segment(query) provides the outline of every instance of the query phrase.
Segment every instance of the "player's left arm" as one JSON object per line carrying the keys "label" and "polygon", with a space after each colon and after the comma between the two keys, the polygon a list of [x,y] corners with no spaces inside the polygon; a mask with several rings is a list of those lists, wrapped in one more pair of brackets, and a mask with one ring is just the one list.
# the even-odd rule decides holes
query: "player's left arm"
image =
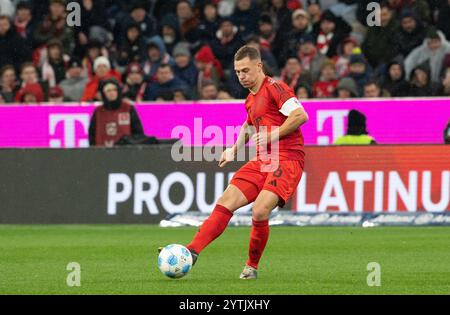
{"label": "player's left arm", "polygon": [[[287,116],[287,118],[283,124],[279,127],[278,132],[278,138],[280,139],[290,134],[295,131],[308,121],[309,117],[307,113],[303,107],[300,103],[296,98],[291,98],[283,105],[280,111],[283,115]],[[270,140],[276,140],[275,138]]]}

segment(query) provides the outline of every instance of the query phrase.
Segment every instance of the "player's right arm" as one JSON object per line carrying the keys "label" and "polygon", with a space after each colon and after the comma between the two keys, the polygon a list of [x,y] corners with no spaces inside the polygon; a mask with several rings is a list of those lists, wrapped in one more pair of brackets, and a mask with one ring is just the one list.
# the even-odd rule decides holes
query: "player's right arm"
{"label": "player's right arm", "polygon": [[253,126],[248,123],[248,121],[245,121],[240,130],[237,141],[236,142],[232,147],[227,149],[223,152],[219,162],[219,167],[223,167],[230,162],[233,161],[239,150],[243,148],[248,142],[253,134],[254,134],[254,130]]}

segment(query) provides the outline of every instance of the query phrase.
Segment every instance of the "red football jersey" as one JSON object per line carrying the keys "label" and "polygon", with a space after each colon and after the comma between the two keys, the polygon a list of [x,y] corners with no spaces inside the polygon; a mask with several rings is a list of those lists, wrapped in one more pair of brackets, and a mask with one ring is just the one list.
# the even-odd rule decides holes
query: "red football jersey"
{"label": "red football jersey", "polygon": [[[254,126],[257,132],[263,131],[261,127],[265,127],[269,133],[273,128],[281,126],[288,117],[283,115],[280,111],[286,101],[296,97],[292,89],[287,86],[284,82],[278,81],[266,76],[260,90],[254,95],[250,92],[246,100],[246,108],[248,116],[247,123]],[[304,141],[300,128],[290,134],[280,139],[278,144],[279,160],[304,160],[304,149],[303,151]],[[265,151],[264,148],[257,148],[258,156]],[[275,154],[268,145],[267,154]]]}

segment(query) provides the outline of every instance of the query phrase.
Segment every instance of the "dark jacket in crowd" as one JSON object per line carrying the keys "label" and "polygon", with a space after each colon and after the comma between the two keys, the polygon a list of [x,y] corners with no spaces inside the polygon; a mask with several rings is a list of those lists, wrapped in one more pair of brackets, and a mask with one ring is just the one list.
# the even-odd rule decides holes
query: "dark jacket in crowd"
{"label": "dark jacket in crowd", "polygon": [[238,49],[245,44],[239,34],[235,34],[234,38],[229,42],[223,45],[217,37],[211,42],[210,41],[210,46],[214,54],[221,62],[224,69],[230,69],[231,67],[234,56]]}
{"label": "dark jacket in crowd", "polygon": [[382,27],[374,26],[368,28],[365,40],[363,43],[362,48],[370,64],[375,68],[382,64],[386,64],[390,61],[397,55],[395,39],[395,35],[398,31],[399,25],[397,21],[393,15],[391,20],[386,27]]}
{"label": "dark jacket in crowd", "polygon": [[[410,82],[409,96],[418,97],[423,97],[438,96],[440,88],[440,84],[432,82],[431,77],[431,70],[428,62],[424,62],[416,67],[411,71],[410,78]],[[428,77],[428,83],[424,86],[419,86],[413,82],[415,77],[414,73],[417,69],[421,69],[426,73]]]}
{"label": "dark jacket in crowd", "polygon": [[155,101],[158,97],[164,93],[171,92],[176,91],[174,90],[180,89],[187,90],[187,87],[185,83],[175,76],[171,81],[167,82],[168,83],[161,84],[157,82],[153,82],[148,85],[144,93],[144,100],[149,101]]}
{"label": "dark jacket in crowd", "polygon": [[9,64],[15,66],[17,73],[20,69],[20,66],[26,61],[30,61],[32,55],[31,48],[24,39],[17,34],[13,26],[11,26],[10,30],[6,34],[2,36],[0,34],[0,69],[4,66]]}
{"label": "dark jacket in crowd", "polygon": [[[404,97],[409,95],[410,85],[405,79],[405,71],[404,66],[402,62],[397,60],[391,62],[387,65],[384,80],[382,85],[383,89],[389,92],[392,97]],[[399,65],[402,70],[402,77],[398,80],[392,80],[389,74],[389,70],[392,65]]]}
{"label": "dark jacket in crowd", "polygon": [[231,17],[233,21],[234,25],[238,26],[239,34],[245,39],[248,35],[258,33],[258,23],[260,12],[255,2],[253,2],[249,10],[243,11],[236,6],[234,12]]}
{"label": "dark jacket in crowd", "polygon": [[402,11],[400,18],[401,19],[408,17],[415,19],[417,25],[415,29],[411,32],[406,32],[401,26],[395,34],[394,39],[395,47],[395,51],[405,57],[415,48],[421,45],[426,35],[426,30],[424,25],[417,17],[412,10],[407,9]]}

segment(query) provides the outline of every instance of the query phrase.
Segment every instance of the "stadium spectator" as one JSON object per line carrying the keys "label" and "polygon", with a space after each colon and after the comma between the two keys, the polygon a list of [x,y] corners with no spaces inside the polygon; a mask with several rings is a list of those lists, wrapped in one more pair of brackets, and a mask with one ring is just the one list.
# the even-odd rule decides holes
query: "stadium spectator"
{"label": "stadium spectator", "polygon": [[325,55],[330,58],[334,58],[337,54],[337,50],[338,46],[344,38],[348,37],[352,29],[344,20],[340,18],[335,16],[329,9],[322,14],[319,24],[319,28],[314,29],[314,35],[316,38],[316,43],[317,49],[321,54]]}
{"label": "stadium spectator", "polygon": [[348,75],[350,71],[349,66],[350,61],[350,57],[353,53],[355,49],[360,49],[359,45],[355,39],[351,37],[347,37],[347,38],[343,40],[341,44],[338,48],[338,55],[336,61],[336,66],[337,76],[340,78],[344,77]]}
{"label": "stadium spectator", "polygon": [[288,58],[284,67],[281,72],[280,79],[285,83],[291,88],[293,89],[299,84],[305,82],[311,85],[312,81],[311,76],[309,72],[302,69],[300,61],[295,57]]}
{"label": "stadium spectator", "polygon": [[134,62],[139,62],[143,59],[145,55],[144,51],[145,45],[144,40],[142,36],[141,31],[139,24],[135,22],[131,22],[126,28],[125,35],[119,41],[116,60],[118,65],[121,67],[126,67],[129,63]]}
{"label": "stadium spectator", "polygon": [[144,100],[151,101],[155,100],[160,93],[168,91],[173,93],[174,90],[179,89],[183,89],[187,90],[185,83],[175,76],[171,67],[168,63],[160,65],[156,74],[156,81],[150,83],[147,87],[144,93]]}
{"label": "stadium spectator", "polygon": [[96,58],[105,55],[101,43],[97,41],[89,41],[88,45],[87,45],[85,54],[83,57],[82,62],[83,70],[85,73],[88,79],[92,79],[93,78],[95,74],[94,67],[94,62]]}
{"label": "stadium spectator", "polygon": [[142,36],[143,36],[144,40],[149,39],[157,34],[157,28],[158,26],[156,20],[148,14],[148,2],[144,0],[139,0],[135,1],[133,0],[129,6],[129,14],[125,14],[123,20],[118,20],[114,28],[113,33],[115,39],[120,38],[125,36],[127,29],[128,25],[132,23],[136,23],[140,27]]}
{"label": "stadium spectator", "polygon": [[368,61],[373,68],[376,68],[381,65],[387,63],[398,54],[395,50],[396,45],[395,40],[395,35],[399,29],[399,23],[394,17],[394,12],[385,2],[381,7],[380,17],[381,27],[369,27],[364,41],[362,45],[362,48],[366,56]]}
{"label": "stadium spectator", "polygon": [[37,83],[31,83],[26,85],[19,90],[16,95],[16,101],[17,103],[28,104],[37,104],[41,103],[45,101],[44,95],[41,86]]}
{"label": "stadium spectator", "polygon": [[299,42],[298,59],[300,60],[301,64],[303,70],[308,71],[311,75],[313,82],[315,82],[319,79],[320,75],[320,70],[323,64],[327,60],[326,56],[321,53],[317,49],[314,43],[314,39],[312,35],[308,34],[301,38]]}
{"label": "stadium spectator", "polygon": [[349,77],[345,77],[340,80],[336,88],[336,92],[335,96],[338,98],[345,99],[350,98],[357,97],[360,95],[359,94],[356,82],[351,78]]}
{"label": "stadium spectator", "polygon": [[219,22],[220,18],[219,18],[217,9],[217,5],[211,2],[205,4],[203,11],[203,18],[200,22],[198,27],[201,32],[201,39],[206,42],[211,41],[215,38],[217,31],[219,27]]}
{"label": "stadium spectator", "polygon": [[269,49],[263,46],[262,47],[261,41],[259,36],[255,35],[251,36],[247,42],[247,46],[255,47],[255,48],[259,50],[261,54],[261,58],[263,63],[264,71],[268,76],[278,76],[280,75],[280,71],[278,67],[277,61],[275,57]]}
{"label": "stadium spectator", "polygon": [[68,64],[67,74],[67,78],[59,84],[63,91],[65,96],[69,102],[79,102],[82,98],[85,87],[87,83],[87,79],[83,69],[81,61],[75,57],[73,57]]}
{"label": "stadium spectator", "polygon": [[430,7],[427,0],[388,0],[387,2],[390,8],[392,8],[398,16],[400,14],[402,9],[406,7],[414,11],[415,14],[420,17],[421,20],[428,24],[431,20],[431,14]]}
{"label": "stadium spectator", "polygon": [[437,21],[437,28],[441,30],[445,35],[447,40],[450,41],[450,25],[449,21],[450,11],[450,0],[444,1],[446,0],[443,0],[440,8],[439,9]]}
{"label": "stadium spectator", "polygon": [[430,78],[432,82],[437,83],[440,81],[442,66],[445,55],[450,53],[450,42],[446,40],[442,32],[433,27],[430,27],[427,32],[426,38],[421,46],[417,47],[409,54],[405,60],[405,69],[408,80],[412,70],[422,63],[427,62],[430,68],[431,74]]}
{"label": "stadium spectator", "polygon": [[142,125],[138,115],[134,107],[128,102],[122,98],[120,84],[114,79],[110,79],[102,82],[98,89],[102,97],[102,106],[96,108],[91,118],[89,129],[89,142],[91,146],[102,146],[111,147],[124,136],[137,135],[143,135],[143,130]]}
{"label": "stadium spectator", "polygon": [[257,35],[259,35],[259,43],[262,48],[266,51],[270,51],[274,48],[273,46],[274,40],[275,42],[277,32],[275,30],[272,20],[270,16],[266,14],[260,16],[260,18],[258,22],[258,31]]}
{"label": "stadium spectator", "polygon": [[69,27],[66,20],[67,15],[66,10],[66,5],[65,0],[50,0],[49,5],[49,12],[38,26],[34,33],[35,42],[37,46],[44,46],[51,39],[59,39],[62,43],[64,53],[71,54],[74,47],[73,32],[72,28]]}
{"label": "stadium spectator", "polygon": [[5,65],[0,71],[0,93],[2,94],[3,102],[9,103],[14,102],[16,94],[20,88],[19,83],[17,79],[15,68],[11,65]]}
{"label": "stadium spectator", "polygon": [[364,91],[363,97],[368,98],[373,98],[388,97],[390,96],[388,92],[382,89],[380,85],[377,80],[373,79],[366,82],[364,85],[363,91]]}
{"label": "stadium spectator", "polygon": [[81,10],[81,22],[79,26],[74,26],[75,46],[75,55],[83,56],[89,42],[89,41],[96,40],[104,43],[113,36],[110,33],[110,27],[107,21],[105,1],[83,0],[78,0]]}
{"label": "stadium spectator", "polygon": [[422,21],[418,19],[413,10],[407,8],[402,11],[400,17],[400,27],[395,34],[393,42],[395,46],[395,52],[398,53],[404,57],[408,56],[411,51],[422,44],[425,38],[426,34],[426,29]]}
{"label": "stadium spectator", "polygon": [[350,110],[348,117],[347,131],[346,135],[340,137],[333,143],[336,145],[365,145],[376,144],[374,137],[369,136],[368,132],[366,128],[366,119],[365,115],[360,112],[356,110]]}
{"label": "stadium spectator", "polygon": [[[48,82],[39,80],[38,74],[38,70],[34,64],[30,62],[25,62],[27,63],[22,64],[21,71],[20,70],[21,88],[23,94],[23,89],[29,85],[33,86],[29,89],[25,89],[26,92],[31,92],[37,99],[37,101],[42,102],[48,100],[48,88],[49,90]],[[24,95],[18,95],[20,91],[16,95],[16,102],[20,102],[20,98]]]}
{"label": "stadium spectator", "polygon": [[183,89],[175,89],[173,92],[173,101],[177,103],[187,101],[189,98],[185,90]]}
{"label": "stadium spectator", "polygon": [[178,26],[178,22],[175,16],[171,14],[164,16],[161,22],[161,28],[160,35],[162,39],[168,54],[172,55],[173,49],[177,43],[181,40],[181,37]]}
{"label": "stadium spectator", "polygon": [[372,76],[372,70],[365,57],[362,53],[353,53],[350,58],[350,64],[349,62],[350,71],[348,76],[356,82],[358,90],[358,95],[363,95],[363,88],[365,84]]}
{"label": "stadium spectator", "polygon": [[442,77],[442,82],[441,87],[438,94],[440,96],[450,96],[450,67],[448,68],[447,68]]}
{"label": "stadium spectator", "polygon": [[274,28],[277,33],[284,33],[288,32],[291,28],[291,19],[292,11],[287,6],[287,0],[271,0],[270,3],[268,10],[267,8],[267,13],[271,18],[274,23]]}
{"label": "stadium spectator", "polygon": [[336,75],[336,67],[334,63],[330,60],[323,63],[321,70],[321,75],[319,81],[316,82],[313,87],[313,93],[315,97],[320,98],[328,98],[333,96],[336,89],[336,87],[339,82]]}
{"label": "stadium spectator", "polygon": [[252,34],[256,34],[258,30],[258,22],[260,15],[259,9],[254,1],[250,0],[237,0],[234,12],[231,16],[231,18],[238,29],[240,35],[245,39]]}
{"label": "stadium spectator", "polygon": [[309,84],[305,83],[300,83],[295,89],[295,93],[297,97],[299,100],[313,98],[313,93],[312,88]]}
{"label": "stadium spectator", "polygon": [[230,18],[225,18],[220,22],[220,26],[215,39],[209,44],[215,56],[220,60],[222,65],[224,69],[231,71],[232,63],[234,55],[239,48],[244,45],[244,43],[239,33],[238,32],[238,28],[235,26]]}
{"label": "stadium spectator", "polygon": [[14,26],[17,32],[21,37],[25,39],[29,47],[33,47],[33,32],[36,27],[36,20],[33,15],[32,10],[32,4],[26,1],[22,1],[17,4],[16,10],[16,14],[14,20]]}
{"label": "stadium spectator", "polygon": [[449,122],[447,124],[446,128],[444,130],[444,143],[446,144],[450,144],[450,119]]}
{"label": "stadium spectator", "polygon": [[387,65],[383,83],[382,87],[393,97],[404,97],[409,95],[409,91],[410,87],[408,82],[405,79],[405,72],[403,62],[397,59],[395,59]]}
{"label": "stadium spectator", "polygon": [[232,100],[233,98],[229,91],[223,87],[219,87],[219,89],[217,95],[217,100]]}
{"label": "stadium spectator", "polygon": [[0,68],[6,65],[13,65],[17,71],[19,70],[22,64],[26,61],[31,61],[31,50],[25,40],[19,35],[17,33],[14,27],[12,27],[10,17],[4,15],[0,15]]}
{"label": "stadium spectator", "polygon": [[410,83],[409,96],[423,97],[430,96],[434,96],[438,95],[439,89],[439,83],[436,83],[431,80],[431,72],[429,64],[425,62],[415,67],[411,72],[410,78]]}
{"label": "stadium spectator", "polygon": [[223,71],[222,66],[218,59],[214,55],[210,47],[205,45],[196,53],[195,58],[195,64],[198,71],[197,85],[197,89],[200,90],[201,85],[204,81],[211,80],[218,86],[223,76]]}
{"label": "stadium spectator", "polygon": [[181,0],[177,3],[176,10],[176,14],[178,22],[181,39],[193,44],[200,40],[202,34],[198,27],[200,22],[196,15],[190,2],[186,0]]}
{"label": "stadium spectator", "polygon": [[70,101],[64,96],[64,92],[63,89],[59,86],[54,86],[49,89],[49,99],[48,101],[49,103],[58,104],[56,105],[60,104]]}
{"label": "stadium spectator", "polygon": [[189,47],[189,43],[185,42],[179,42],[175,47],[173,51],[173,56],[175,59],[174,73],[176,77],[183,81],[187,86],[194,87],[196,86],[198,75],[198,71],[193,61],[192,60],[192,56]]}
{"label": "stadium spectator", "polygon": [[308,35],[308,40],[314,43],[314,38],[310,35],[311,27],[309,14],[305,10],[299,9],[292,13],[291,22],[291,28],[282,32],[278,31],[275,39],[273,45],[273,54],[277,56],[278,64],[281,68],[284,65],[289,56],[297,53],[298,47],[303,38]]}
{"label": "stadium spectator", "polygon": [[307,11],[311,18],[311,23],[317,27],[319,25],[322,15],[322,8],[319,0],[315,0],[309,1],[311,0],[305,0],[306,4]]}
{"label": "stadium spectator", "polygon": [[214,83],[212,81],[208,81],[203,83],[201,88],[200,95],[200,99],[203,100],[216,100],[218,95],[218,90]]}
{"label": "stadium spectator", "polygon": [[121,75],[115,70],[111,69],[111,65],[109,59],[103,56],[100,56],[95,59],[94,63],[94,67],[95,75],[86,85],[81,101],[83,102],[96,101],[100,100],[99,85],[101,81],[106,80],[113,78],[120,82],[121,80]]}
{"label": "stadium spectator", "polygon": [[62,44],[58,39],[52,39],[48,42],[46,51],[41,56],[41,74],[42,80],[47,81],[50,87],[54,87],[66,78],[66,65],[70,58],[68,55],[63,53],[63,49]]}
{"label": "stadium spectator", "polygon": [[144,73],[142,68],[139,63],[133,62],[128,65],[126,72],[126,76],[124,81],[125,83],[123,89],[122,88],[123,97],[131,102],[139,102],[143,100],[144,94],[147,84],[144,80]]}
{"label": "stadium spectator", "polygon": [[146,50],[147,56],[146,54],[146,59],[143,65],[144,72],[148,80],[153,80],[160,65],[163,64],[168,64],[173,65],[174,61],[172,57],[168,54],[163,40],[160,36],[153,36],[147,43]]}

